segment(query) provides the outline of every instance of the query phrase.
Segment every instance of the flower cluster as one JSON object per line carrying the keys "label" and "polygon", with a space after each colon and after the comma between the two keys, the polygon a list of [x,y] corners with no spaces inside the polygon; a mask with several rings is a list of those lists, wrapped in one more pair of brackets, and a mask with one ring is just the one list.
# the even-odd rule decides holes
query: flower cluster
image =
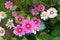
{"label": "flower cluster", "polygon": [[39,13],[40,12],[41,12],[40,17],[41,15],[41,19],[45,20],[49,18],[55,18],[57,15],[57,10],[56,9],[52,7],[50,8],[46,11],[44,10],[46,9],[44,5],[39,5],[37,6],[38,7],[34,6],[34,9],[31,10],[32,15],[38,15]]}
{"label": "flower cluster", "polygon": [[40,30],[39,28],[41,21],[41,20],[35,17],[30,20],[26,20],[23,16],[19,15],[14,16],[15,18],[15,22],[18,23],[13,29],[14,29],[13,32],[14,34],[18,36],[22,36],[26,34],[31,34],[32,33],[36,34],[36,32]]}
{"label": "flower cluster", "polygon": [[[49,18],[55,18],[57,15],[57,10],[56,9],[52,7],[50,8],[46,11],[45,9],[46,9],[44,5],[37,5],[39,6],[34,6],[34,7],[31,11],[31,12],[33,16],[33,18],[29,19],[30,20],[25,19],[25,17],[21,15],[17,15],[17,13],[14,9],[12,12],[12,17],[16,19],[12,20],[14,19],[8,19],[5,25],[6,27],[11,29],[12,27],[13,31],[13,35],[14,34],[17,36],[21,37],[26,34],[31,34],[32,33],[36,34],[38,30],[39,31],[44,28],[40,27],[42,22],[41,21],[42,18],[44,20],[45,20]],[[5,6],[6,9],[12,9],[13,7],[13,3],[10,1],[6,1]],[[0,23],[1,21],[1,20],[5,18],[6,16],[7,18],[6,14],[7,15],[4,11],[1,11],[0,14]],[[1,27],[0,28],[0,36],[4,36],[5,34],[5,29]],[[40,16],[41,18],[40,20],[40,18],[36,17],[39,13],[41,13]],[[18,24],[14,25],[14,22]],[[43,26],[44,26],[44,25],[43,24]]]}

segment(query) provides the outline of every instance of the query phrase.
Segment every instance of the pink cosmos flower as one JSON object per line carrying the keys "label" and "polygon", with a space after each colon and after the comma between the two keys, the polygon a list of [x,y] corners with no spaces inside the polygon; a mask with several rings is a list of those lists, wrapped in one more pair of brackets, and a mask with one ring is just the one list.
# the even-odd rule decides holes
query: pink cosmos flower
{"label": "pink cosmos flower", "polygon": [[17,36],[22,37],[24,35],[25,35],[24,29],[19,25],[18,25],[14,27],[13,33]]}
{"label": "pink cosmos flower", "polygon": [[12,8],[13,5],[12,2],[8,1],[6,1],[5,6],[6,9]]}
{"label": "pink cosmos flower", "polygon": [[5,34],[5,29],[1,27],[0,28],[0,36],[4,36]]}
{"label": "pink cosmos flower", "polygon": [[22,16],[16,16],[15,19],[16,22],[21,24],[22,23],[23,23],[25,18]]}
{"label": "pink cosmos flower", "polygon": [[34,23],[33,22],[29,20],[25,20],[23,24],[22,25],[22,26],[26,33],[32,33],[32,32],[34,29]]}
{"label": "pink cosmos flower", "polygon": [[13,17],[17,16],[17,15],[16,11],[13,11],[12,14]]}
{"label": "pink cosmos flower", "polygon": [[39,13],[38,7],[35,7],[35,8],[31,10],[32,15],[38,15]]}
{"label": "pink cosmos flower", "polygon": [[32,20],[32,21],[35,25],[36,27],[40,25],[41,21],[41,20],[36,18],[35,16]]}
{"label": "pink cosmos flower", "polygon": [[44,11],[45,10],[45,6],[43,5],[39,5],[38,7],[39,11]]}

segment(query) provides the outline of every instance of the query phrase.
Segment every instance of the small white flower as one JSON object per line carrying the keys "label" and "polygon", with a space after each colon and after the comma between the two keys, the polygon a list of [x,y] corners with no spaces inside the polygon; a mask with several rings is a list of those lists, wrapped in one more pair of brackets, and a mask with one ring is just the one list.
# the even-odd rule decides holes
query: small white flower
{"label": "small white flower", "polygon": [[50,15],[47,17],[51,18],[55,18],[57,15],[57,10],[54,8],[49,8],[47,11],[47,13]]}
{"label": "small white flower", "polygon": [[44,11],[40,13],[42,14],[40,15],[41,17],[41,19],[46,20],[48,17],[48,13]]}
{"label": "small white flower", "polygon": [[39,32],[39,27],[35,27],[33,31],[31,32],[35,34],[37,33],[38,30]]}
{"label": "small white flower", "polygon": [[10,30],[13,26],[14,28],[13,20],[12,19],[8,19],[8,21],[6,25],[8,27],[10,27]]}
{"label": "small white flower", "polygon": [[5,35],[5,31],[4,28],[0,27],[0,36],[4,36]]}
{"label": "small white flower", "polygon": [[6,15],[5,12],[1,11],[0,14],[0,18],[3,19],[7,16]]}

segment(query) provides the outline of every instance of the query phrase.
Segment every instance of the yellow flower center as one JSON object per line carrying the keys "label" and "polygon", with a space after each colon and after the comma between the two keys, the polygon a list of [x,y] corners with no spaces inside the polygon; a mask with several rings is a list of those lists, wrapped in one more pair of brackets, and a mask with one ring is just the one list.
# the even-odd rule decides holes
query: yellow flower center
{"label": "yellow flower center", "polygon": [[0,29],[0,33],[3,33],[5,31],[1,30]]}
{"label": "yellow flower center", "polygon": [[4,16],[4,13],[2,13],[1,16]]}
{"label": "yellow flower center", "polygon": [[54,15],[54,11],[50,11],[51,16],[53,13]]}
{"label": "yellow flower center", "polygon": [[46,17],[46,14],[43,14],[43,17]]}

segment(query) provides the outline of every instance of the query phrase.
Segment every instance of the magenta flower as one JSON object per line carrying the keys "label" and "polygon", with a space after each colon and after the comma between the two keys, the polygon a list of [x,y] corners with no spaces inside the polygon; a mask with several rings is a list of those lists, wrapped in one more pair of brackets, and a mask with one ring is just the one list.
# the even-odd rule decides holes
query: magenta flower
{"label": "magenta flower", "polygon": [[16,22],[21,24],[22,23],[23,23],[25,18],[22,16],[16,16],[15,19]]}
{"label": "magenta flower", "polygon": [[39,11],[44,11],[45,10],[45,6],[43,5],[39,5],[38,7]]}
{"label": "magenta flower", "polygon": [[13,5],[12,2],[8,1],[6,1],[5,6],[6,9],[12,8]]}
{"label": "magenta flower", "polygon": [[13,33],[17,36],[22,37],[24,35],[25,35],[24,29],[19,25],[18,25],[14,27]]}
{"label": "magenta flower", "polygon": [[39,13],[38,7],[35,7],[35,8],[31,10],[32,15],[38,15]]}
{"label": "magenta flower", "polygon": [[13,17],[17,16],[17,15],[16,11],[13,11],[12,14]]}
{"label": "magenta flower", "polygon": [[36,18],[35,16],[32,20],[32,21],[35,25],[36,27],[39,26],[40,26],[41,20]]}
{"label": "magenta flower", "polygon": [[23,24],[22,25],[22,26],[26,33],[32,33],[32,32],[34,29],[34,23],[33,22],[29,20],[25,20]]}

